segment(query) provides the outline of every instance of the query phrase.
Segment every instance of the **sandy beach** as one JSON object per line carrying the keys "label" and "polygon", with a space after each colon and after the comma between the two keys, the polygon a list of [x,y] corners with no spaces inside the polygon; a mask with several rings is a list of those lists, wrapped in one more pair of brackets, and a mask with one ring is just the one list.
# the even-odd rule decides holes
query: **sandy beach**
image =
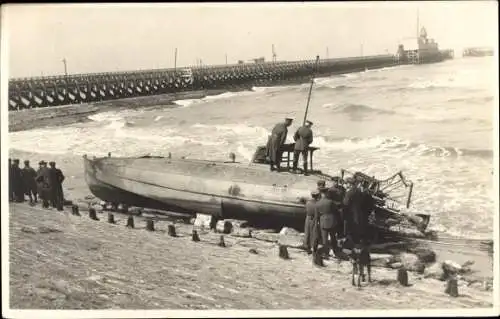
{"label": "sandy beach", "polygon": [[[193,226],[188,224],[177,224],[178,238],[169,237],[166,233],[168,222],[156,222],[156,232],[147,232],[143,221],[137,221],[135,230],[126,228],[124,216],[116,216],[117,225],[107,224],[105,214],[99,214],[100,221],[92,221],[84,211],[81,217],[71,215],[70,209],[66,207],[64,212],[42,209],[40,203],[31,208],[27,203],[11,203],[9,211],[10,249],[10,307],[16,309],[329,309],[348,309],[467,308],[489,308],[493,306],[493,291],[485,289],[481,284],[471,285],[459,281],[459,297],[453,298],[444,293],[446,282],[409,272],[410,287],[401,287],[396,281],[396,270],[377,267],[373,269],[373,282],[360,289],[351,286],[350,277],[351,266],[349,262],[325,261],[326,268],[313,267],[310,256],[298,249],[290,249],[291,260],[279,259],[277,244],[247,238],[225,237],[228,248],[216,246],[220,234],[201,232],[201,242],[192,242],[190,234]],[[90,194],[83,177],[81,157],[21,152],[10,150],[10,158],[30,159],[33,166],[40,160],[55,160],[66,176],[64,187],[66,198],[75,201]],[[58,109],[33,110],[10,114],[12,129],[17,130],[71,122],[83,118],[82,112],[74,112],[77,108],[72,106]],[[449,258],[475,261],[474,270],[478,272],[478,281],[493,277],[491,258],[484,254],[459,248],[443,247],[438,252],[438,259]],[[58,116],[48,117],[45,112],[56,112]],[[256,249],[257,254],[249,253],[250,248]],[[87,106],[94,112],[96,106]]]}

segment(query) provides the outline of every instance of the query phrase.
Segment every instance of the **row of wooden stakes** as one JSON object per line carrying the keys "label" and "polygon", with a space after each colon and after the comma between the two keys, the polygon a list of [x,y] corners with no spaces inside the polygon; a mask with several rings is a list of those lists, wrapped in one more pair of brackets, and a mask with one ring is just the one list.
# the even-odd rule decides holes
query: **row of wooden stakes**
{"label": "row of wooden stakes", "polygon": [[[279,254],[280,258],[285,259],[290,259],[287,247],[279,244]],[[96,210],[94,208],[90,207],[88,211],[88,215],[90,219],[94,220],[99,221]],[[174,225],[170,224],[167,229],[168,235],[172,237],[177,237],[176,229]],[[151,231],[155,231],[154,225],[154,221],[151,219],[146,219],[146,230]],[[133,216],[128,216],[126,227],[130,228],[134,228],[135,224]],[[197,230],[193,229],[192,232],[192,241],[197,242],[201,241]],[[81,216],[78,205],[72,205],[72,214],[76,216]],[[107,222],[112,224],[116,224],[113,213],[108,212],[107,218]],[[222,234],[219,239],[218,246],[221,247],[227,247],[225,243],[224,237]],[[257,254],[257,251],[254,249],[250,249],[250,253]]]}
{"label": "row of wooden stakes", "polygon": [[[458,297],[458,286],[456,278],[452,277],[447,282],[445,293],[446,293],[453,297]],[[409,286],[408,281],[408,275],[407,270],[403,269],[398,269],[397,274],[397,280],[401,285],[406,287]],[[287,247],[288,246],[280,245],[278,246],[279,252],[279,257],[287,261],[290,257]],[[314,265],[324,267],[323,256],[319,253],[314,252],[312,260]],[[100,220],[97,216],[97,211],[93,208],[89,208],[88,214],[90,219],[98,221]],[[172,237],[177,237],[175,226],[170,223],[167,230],[168,235]],[[146,219],[146,230],[151,231],[155,231],[153,219]],[[133,216],[128,216],[126,227],[134,229],[135,225]],[[191,239],[195,242],[199,242],[200,238],[197,230],[193,229]],[[114,216],[111,212],[108,212],[107,219],[107,223],[116,224]],[[72,205],[72,215],[81,216],[79,212],[79,207],[76,205]],[[220,247],[227,247],[224,240],[224,236],[221,235],[217,244]],[[251,249],[248,251],[253,254],[258,254],[257,250]]]}

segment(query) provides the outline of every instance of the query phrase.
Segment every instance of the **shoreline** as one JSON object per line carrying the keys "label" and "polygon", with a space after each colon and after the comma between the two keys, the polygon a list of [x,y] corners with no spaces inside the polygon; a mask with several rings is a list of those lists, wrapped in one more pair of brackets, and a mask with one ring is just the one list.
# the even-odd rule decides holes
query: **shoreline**
{"label": "shoreline", "polygon": [[165,105],[172,105],[175,100],[200,99],[209,96],[216,95],[228,92],[228,90],[217,90],[196,91],[191,91],[178,93],[139,97],[135,97],[123,99],[84,104],[71,104],[62,106],[41,108],[36,108],[12,112],[8,112],[9,132],[13,132],[33,129],[51,126],[61,126],[90,121],[88,116],[102,112],[126,109],[132,109]]}

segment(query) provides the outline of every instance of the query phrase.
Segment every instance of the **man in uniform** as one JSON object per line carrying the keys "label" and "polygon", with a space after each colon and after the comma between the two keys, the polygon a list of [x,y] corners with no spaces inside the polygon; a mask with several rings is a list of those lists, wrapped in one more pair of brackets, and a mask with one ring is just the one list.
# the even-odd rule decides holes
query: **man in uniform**
{"label": "man in uniform", "polygon": [[307,161],[308,155],[309,145],[313,142],[313,133],[310,127],[314,124],[310,121],[306,121],[304,126],[299,128],[294,135],[295,144],[294,148],[293,165],[293,171],[296,172],[297,170],[298,162],[300,154],[302,154],[303,161],[304,175],[308,175],[308,170],[307,166],[308,160]]}
{"label": "man in uniform", "polygon": [[49,171],[46,165],[46,162],[42,160],[42,161],[39,162],[39,168],[37,172],[37,176],[36,179],[38,192],[39,196],[42,201],[42,207],[45,208],[49,208],[49,202],[51,190],[49,174]]}
{"label": "man in uniform", "polygon": [[317,183],[317,189],[319,193],[320,199],[325,194],[326,188],[326,184],[325,180],[318,180]]}
{"label": "man in uniform", "polygon": [[361,216],[360,220],[359,225],[360,240],[364,241],[365,243],[370,241],[371,237],[369,223],[369,216],[373,211],[375,206],[375,202],[370,192],[369,187],[370,185],[368,181],[363,181],[360,185],[360,206]]}
{"label": "man in uniform", "polygon": [[311,253],[311,249],[316,246],[313,240],[314,240],[313,236],[314,232],[314,227],[317,226],[317,220],[315,220],[316,206],[319,199],[320,194],[318,190],[311,191],[311,199],[306,202],[305,206],[306,216],[304,228],[304,247],[309,254]]}
{"label": "man in uniform", "polygon": [[354,244],[360,244],[360,240],[364,229],[363,228],[364,215],[362,201],[362,196],[360,188],[355,183],[354,179],[350,178],[347,180],[349,187],[346,193],[343,204],[344,204],[345,211],[344,215],[346,219],[346,224],[347,228],[346,233],[351,239]]}
{"label": "man in uniform", "polygon": [[335,234],[335,230],[338,226],[339,222],[339,213],[337,204],[333,201],[334,193],[330,190],[323,188],[322,191],[324,194],[317,204],[317,209],[319,216],[321,235],[322,252],[326,258],[328,257],[330,249],[333,249],[334,253],[337,254],[337,242]]}
{"label": "man in uniform", "polygon": [[30,164],[29,160],[25,160],[24,163],[25,166],[22,171],[23,176],[23,180],[25,189],[24,190],[25,194],[29,196],[30,202],[31,203],[37,202],[37,187],[35,179],[37,174],[35,170],[28,164]]}
{"label": "man in uniform", "polygon": [[61,170],[56,167],[56,163],[52,161],[48,164],[50,165],[49,172],[49,183],[51,186],[51,203],[52,207],[57,208],[58,212],[63,210],[64,198],[62,187],[62,183],[65,178]]}
{"label": "man in uniform", "polygon": [[9,201],[11,202],[15,200],[14,191],[14,185],[12,161],[10,157],[8,160],[9,166]]}
{"label": "man in uniform", "polygon": [[22,171],[18,164],[20,163],[19,159],[14,159],[12,165],[12,180],[13,186],[14,198],[16,202],[24,202],[24,187],[23,182]]}
{"label": "man in uniform", "polygon": [[276,124],[272,131],[271,135],[268,142],[268,155],[270,159],[270,170],[272,171],[276,170],[280,171],[280,165],[282,157],[282,148],[286,141],[288,131],[288,127],[293,123],[293,119],[289,118],[286,118],[284,123],[280,123]]}
{"label": "man in uniform", "polygon": [[335,231],[336,235],[339,237],[345,236],[345,232],[344,219],[345,221],[344,212],[343,199],[344,199],[346,191],[341,182],[341,178],[337,176],[332,177],[333,184],[329,190],[333,195],[333,200],[336,204],[339,210],[339,222]]}

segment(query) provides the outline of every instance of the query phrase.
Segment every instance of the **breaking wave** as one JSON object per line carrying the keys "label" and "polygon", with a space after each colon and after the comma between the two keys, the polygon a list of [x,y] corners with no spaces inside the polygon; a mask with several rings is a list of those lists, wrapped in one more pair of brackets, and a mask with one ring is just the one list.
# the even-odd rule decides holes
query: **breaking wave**
{"label": "breaking wave", "polygon": [[472,157],[488,159],[493,158],[493,150],[489,149],[475,149],[459,148],[447,146],[435,146],[406,140],[396,137],[386,138],[388,137],[382,137],[360,138],[356,137],[352,138],[332,137],[321,137],[315,138],[315,142],[319,147],[340,149],[346,151],[351,150],[373,148],[382,149],[386,151],[395,150],[393,151],[409,153],[411,155],[425,156],[448,157],[454,158],[461,157]]}
{"label": "breaking wave", "polygon": [[360,114],[358,113],[381,114],[394,114],[395,112],[390,110],[386,110],[373,107],[361,104],[338,104],[336,105],[331,103],[327,103],[322,106],[325,108],[331,109],[336,112],[341,113],[353,113]]}
{"label": "breaking wave", "polygon": [[322,84],[324,85],[319,85],[315,87],[313,87],[314,90],[321,91],[332,91],[330,90],[338,91],[342,91],[350,89],[354,89],[357,87],[346,85],[330,85]]}
{"label": "breaking wave", "polygon": [[448,99],[447,102],[454,103],[463,103],[463,102],[475,104],[485,104],[493,101],[494,97],[492,96],[484,96],[482,97],[470,97],[456,98]]}

